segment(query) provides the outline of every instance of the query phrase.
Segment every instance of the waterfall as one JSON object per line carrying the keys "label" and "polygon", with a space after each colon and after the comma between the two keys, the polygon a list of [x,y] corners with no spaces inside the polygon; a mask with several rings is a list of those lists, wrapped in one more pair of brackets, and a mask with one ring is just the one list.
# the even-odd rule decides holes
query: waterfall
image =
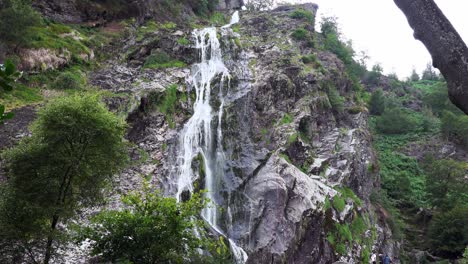
{"label": "waterfall", "polygon": [[[194,111],[192,116],[184,126],[180,136],[177,163],[178,170],[177,193],[176,197],[180,202],[183,192],[188,191],[193,192],[193,180],[195,176],[192,167],[192,160],[200,154],[204,164],[205,188],[207,192],[206,197],[215,205],[205,208],[202,212],[202,216],[219,234],[227,237],[218,225],[217,195],[219,194],[224,176],[225,157],[222,144],[223,139],[222,130],[222,118],[224,106],[224,98],[223,89],[226,82],[229,88],[231,76],[222,59],[222,53],[215,26],[202,29],[195,29],[193,35],[195,42],[195,48],[199,51],[200,61],[192,66],[190,79],[188,81],[195,88],[196,98],[193,107]],[[237,246],[233,240],[229,239],[231,250],[237,264],[246,263],[247,255],[243,249]],[[210,106],[212,83],[218,77],[220,78],[218,98],[220,105],[217,112]],[[239,14],[235,11],[229,24],[222,27],[222,31],[239,21]],[[217,128],[213,130],[212,125],[213,117],[218,117]]]}

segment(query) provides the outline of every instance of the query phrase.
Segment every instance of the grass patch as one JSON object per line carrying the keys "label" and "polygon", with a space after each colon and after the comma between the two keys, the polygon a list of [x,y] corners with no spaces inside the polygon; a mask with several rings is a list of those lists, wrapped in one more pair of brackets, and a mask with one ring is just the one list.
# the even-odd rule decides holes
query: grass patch
{"label": "grass patch", "polygon": [[36,88],[30,88],[24,85],[20,84],[15,86],[15,87],[11,92],[5,93],[0,93],[0,104],[5,105],[6,109],[9,110],[36,103],[42,101],[42,95],[40,90]]}
{"label": "grass patch", "polygon": [[167,53],[160,51],[162,52],[157,52],[147,57],[147,58],[143,66],[143,68],[152,69],[173,68],[180,68],[188,66],[183,62],[178,60],[173,60]]}
{"label": "grass patch", "polygon": [[314,24],[314,20],[315,20],[314,14],[310,11],[306,10],[302,8],[298,8],[291,14],[290,15],[291,18],[298,19],[303,19],[312,24]]}
{"label": "grass patch", "polygon": [[210,23],[214,25],[221,26],[227,24],[227,22],[226,18],[224,14],[220,12],[215,12],[211,15],[210,19]]}
{"label": "grass patch", "polygon": [[333,197],[333,206],[336,210],[340,212],[344,211],[346,203],[345,204],[345,199],[340,196],[338,194]]}
{"label": "grass patch", "polygon": [[294,119],[293,118],[290,114],[286,113],[285,113],[283,117],[280,121],[280,125],[283,125],[292,123]]}
{"label": "grass patch", "polygon": [[291,35],[294,39],[299,40],[305,40],[309,38],[309,33],[306,29],[302,28],[297,28]]}
{"label": "grass patch", "polygon": [[289,156],[283,153],[280,153],[279,156],[280,157],[287,161],[288,163],[292,164],[292,162],[289,157]]}
{"label": "grass patch", "polygon": [[185,46],[191,45],[190,44],[191,42],[187,39],[184,37],[182,37],[177,40],[178,44]]}

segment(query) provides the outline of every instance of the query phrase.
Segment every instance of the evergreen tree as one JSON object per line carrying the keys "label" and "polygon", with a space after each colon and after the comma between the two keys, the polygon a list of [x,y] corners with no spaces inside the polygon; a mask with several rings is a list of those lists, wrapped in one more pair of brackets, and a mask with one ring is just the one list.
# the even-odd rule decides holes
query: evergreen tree
{"label": "evergreen tree", "polygon": [[410,81],[415,82],[419,81],[420,79],[420,77],[414,68],[413,68],[412,72],[409,78]]}

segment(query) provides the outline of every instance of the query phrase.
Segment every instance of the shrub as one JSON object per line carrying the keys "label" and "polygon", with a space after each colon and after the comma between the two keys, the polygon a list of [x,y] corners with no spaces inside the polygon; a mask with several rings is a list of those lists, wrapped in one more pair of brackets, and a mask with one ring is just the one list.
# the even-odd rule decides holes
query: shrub
{"label": "shrub", "polygon": [[92,246],[92,254],[101,255],[104,260],[113,262],[152,263],[185,263],[186,260],[205,259],[206,263],[210,263],[209,259],[200,255],[197,249],[204,249],[209,251],[214,255],[228,252],[225,244],[211,241],[207,238],[203,221],[199,217],[201,210],[207,206],[207,201],[199,194],[193,194],[189,201],[178,203],[175,198],[165,198],[147,186],[143,194],[136,192],[124,197],[123,202],[127,207],[122,211],[105,211],[92,218],[90,226],[82,228],[80,240],[89,239],[94,242]]}
{"label": "shrub", "polygon": [[315,20],[314,14],[310,11],[306,10],[302,8],[297,8],[290,16],[291,18],[298,19],[304,19],[308,21],[309,23],[313,25],[314,23],[314,18]]}
{"label": "shrub", "polygon": [[58,77],[57,77],[52,85],[52,87],[56,89],[71,90],[78,90],[82,88],[86,85],[86,82],[81,72],[74,72],[69,71],[61,73]]}
{"label": "shrub", "polygon": [[394,107],[385,111],[383,115],[377,119],[377,129],[381,132],[387,134],[401,134],[417,130],[418,126],[417,120],[414,119],[410,114],[406,112],[402,109],[398,107]]}
{"label": "shrub", "polygon": [[299,28],[295,30],[291,35],[294,39],[299,40],[305,40],[309,38],[310,37],[309,33],[306,29],[302,28]]}
{"label": "shrub", "polygon": [[318,63],[318,62],[317,58],[315,54],[308,54],[310,55],[306,55],[302,57],[302,59],[303,63],[307,64],[312,63]]}
{"label": "shrub", "polygon": [[339,113],[343,112],[344,110],[344,103],[345,99],[341,96],[334,86],[330,86],[329,88],[328,86],[328,98],[331,106],[333,110]]}

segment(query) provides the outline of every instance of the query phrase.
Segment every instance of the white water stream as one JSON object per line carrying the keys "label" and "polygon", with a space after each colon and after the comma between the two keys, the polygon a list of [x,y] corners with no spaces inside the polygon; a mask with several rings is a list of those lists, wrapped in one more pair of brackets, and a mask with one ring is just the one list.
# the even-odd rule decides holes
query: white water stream
{"label": "white water stream", "polygon": [[[215,27],[196,29],[193,33],[196,48],[200,54],[200,62],[193,65],[190,80],[196,93],[193,116],[189,119],[181,133],[177,160],[178,164],[177,199],[180,200],[184,191],[193,192],[193,186],[194,172],[192,168],[192,161],[199,155],[203,157],[205,188],[207,192],[206,197],[211,200],[214,205],[205,208],[202,213],[203,218],[221,235],[226,236],[217,224],[218,218],[218,211],[216,202],[224,176],[224,153],[222,145],[222,117],[224,105],[224,97],[223,90],[226,80],[229,87],[231,76],[222,59],[222,52]],[[218,76],[220,77],[218,98],[220,105],[218,112],[214,112],[210,104],[212,83]],[[237,264],[246,263],[248,256],[242,248],[237,246],[233,240],[229,239],[231,250]],[[234,12],[230,23],[220,29],[224,30],[239,22],[239,12]],[[214,117],[218,117],[217,128],[212,130],[212,122]]]}

